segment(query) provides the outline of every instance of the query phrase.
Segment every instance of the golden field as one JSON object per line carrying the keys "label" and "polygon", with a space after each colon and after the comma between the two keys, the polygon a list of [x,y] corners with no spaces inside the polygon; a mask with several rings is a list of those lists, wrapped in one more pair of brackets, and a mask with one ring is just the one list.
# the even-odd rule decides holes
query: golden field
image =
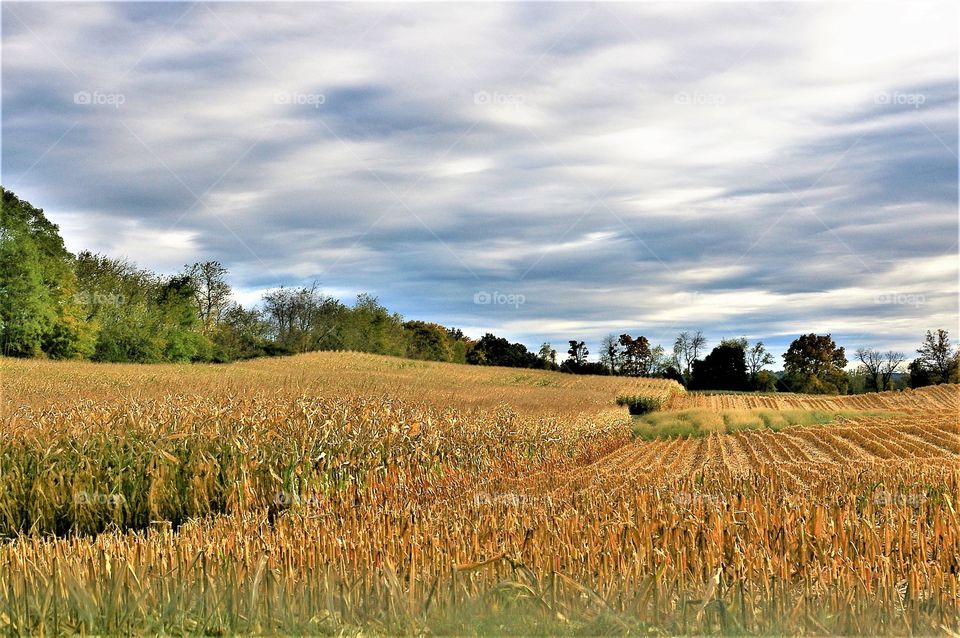
{"label": "golden field", "polygon": [[[943,634],[960,630],[960,523],[957,512],[960,386],[852,397],[696,395],[663,380],[571,376],[556,373],[421,362],[351,353],[317,353],[219,366],[127,365],[1,360],[3,381],[0,479],[0,629],[11,634],[119,633],[620,634]],[[645,440],[634,438],[631,418],[613,402],[621,394],[659,396],[674,410],[827,409],[839,413],[831,424]]]}

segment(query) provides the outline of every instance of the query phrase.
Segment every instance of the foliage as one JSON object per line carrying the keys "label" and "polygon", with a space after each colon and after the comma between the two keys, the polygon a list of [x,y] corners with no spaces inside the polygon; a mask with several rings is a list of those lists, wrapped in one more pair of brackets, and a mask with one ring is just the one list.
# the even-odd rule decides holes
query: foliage
{"label": "foliage", "polygon": [[861,363],[861,371],[866,390],[873,390],[877,392],[892,389],[892,379],[905,358],[901,352],[888,351],[884,354],[875,349],[863,348],[857,348],[856,354]]}
{"label": "foliage", "polygon": [[672,365],[667,367],[663,374],[663,378],[673,380],[682,385],[685,385],[685,380],[682,374],[678,368]]}
{"label": "foliage", "polygon": [[639,415],[658,410],[663,406],[663,400],[661,397],[649,396],[622,396],[617,396],[616,403],[620,406],[626,406],[631,415]]}
{"label": "foliage", "polygon": [[[290,288],[282,286],[264,294],[261,305],[245,308],[232,301],[227,268],[218,261],[198,261],[169,277],[144,270],[129,261],[83,251],[74,256],[67,251],[57,229],[42,212],[4,188],[0,233],[0,345],[3,355],[21,357],[86,358],[104,362],[226,362],[257,357],[334,350],[365,352],[418,359],[525,368],[537,368],[593,375],[658,376],[701,388],[745,388],[740,359],[732,348],[743,349],[751,388],[763,391],[772,389],[774,377],[762,369],[773,362],[762,341],[750,347],[746,339],[725,340],[702,362],[699,357],[707,342],[701,331],[679,333],[670,358],[644,336],[608,335],[602,342],[599,362],[590,362],[586,341],[569,340],[568,358],[558,367],[555,349],[545,342],[535,354],[522,345],[488,333],[475,342],[456,329],[424,321],[408,321],[384,307],[375,296],[360,294],[352,306],[321,292],[318,283]],[[787,373],[777,386],[782,390],[843,394],[848,388],[843,351],[827,336],[806,335],[795,341],[785,356]],[[944,331],[930,332],[909,369],[912,387],[957,380],[957,354]],[[887,352],[881,370],[873,353],[867,357],[869,381],[876,390],[890,388],[903,355]]]}
{"label": "foliage", "polygon": [[549,342],[544,342],[541,346],[538,352],[538,356],[544,364],[544,368],[549,369],[556,369],[557,365],[556,360],[557,356],[557,352]]}
{"label": "foliage", "polygon": [[222,312],[220,320],[213,333],[212,337],[214,348],[212,359],[217,362],[224,362],[247,359],[268,354],[267,324],[262,320],[260,311],[256,308],[248,310],[237,304],[232,304]]}
{"label": "foliage", "polygon": [[850,419],[869,417],[895,417],[896,413],[876,410],[844,410],[794,409],[778,410],[767,408],[716,411],[702,407],[683,410],[646,414],[634,420],[631,426],[634,437],[644,440],[677,437],[702,437],[714,434],[732,434],[741,430],[764,429],[776,432],[788,427],[824,425],[835,422],[840,418]]}
{"label": "foliage", "polygon": [[759,392],[772,392],[776,390],[777,378],[775,374],[766,370],[759,370],[752,380],[752,390]]}
{"label": "foliage", "polygon": [[47,220],[43,212],[1,186],[2,206],[0,210],[0,344],[3,354],[9,356],[49,356],[55,358],[70,358],[90,355],[93,343],[89,328],[83,320],[81,308],[76,296],[76,277],[72,268],[72,256],[66,249],[56,226]]}
{"label": "foliage", "polygon": [[927,331],[922,345],[917,350],[918,357],[909,365],[910,385],[914,388],[945,383],[954,383],[958,381],[958,369],[960,369],[960,349],[955,350],[950,341],[948,330],[940,329],[934,332]]}
{"label": "foliage", "polygon": [[649,341],[646,337],[641,335],[635,339],[628,334],[621,334],[617,343],[623,348],[621,373],[632,376],[647,376],[652,373],[653,355]]}
{"label": "foliage", "polygon": [[208,332],[214,329],[222,320],[230,307],[231,288],[226,280],[228,271],[222,264],[216,261],[196,262],[189,266],[185,266],[185,276],[190,279],[197,313],[204,330]]}
{"label": "foliage", "polygon": [[529,352],[523,344],[510,342],[504,338],[496,336],[487,332],[481,339],[472,344],[466,355],[466,363],[481,365],[489,365],[524,368],[547,368],[547,362],[539,356]]}
{"label": "foliage", "polygon": [[799,337],[792,342],[783,357],[786,376],[783,382],[789,391],[811,394],[846,394],[848,383],[844,369],[847,363],[843,347],[838,347],[830,335],[818,335],[810,333]]}
{"label": "foliage", "polygon": [[466,341],[462,334],[457,338],[457,331],[452,331],[438,324],[419,321],[407,321],[402,325],[407,339],[406,356],[413,359],[454,362],[459,363],[465,363]]}
{"label": "foliage", "polygon": [[706,389],[729,390],[748,390],[750,380],[747,373],[746,352],[745,343],[726,341],[717,346],[701,361],[694,361],[690,388],[698,390]]}

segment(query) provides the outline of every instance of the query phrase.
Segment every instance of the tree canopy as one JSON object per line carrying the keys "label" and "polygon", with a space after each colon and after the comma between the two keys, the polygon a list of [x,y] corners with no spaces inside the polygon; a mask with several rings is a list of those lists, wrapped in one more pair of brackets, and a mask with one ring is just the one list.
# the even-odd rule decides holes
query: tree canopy
{"label": "tree canopy", "polygon": [[798,337],[792,342],[784,356],[785,386],[788,391],[817,394],[842,394],[846,392],[848,381],[844,368],[848,364],[843,347],[838,347],[830,335],[817,335],[812,333]]}

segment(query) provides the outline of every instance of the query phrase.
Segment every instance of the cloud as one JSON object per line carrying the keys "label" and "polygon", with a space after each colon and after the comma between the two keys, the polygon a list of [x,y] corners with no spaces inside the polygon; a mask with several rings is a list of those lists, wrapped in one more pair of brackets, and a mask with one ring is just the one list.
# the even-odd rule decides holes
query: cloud
{"label": "cloud", "polygon": [[[168,272],[196,259],[217,259],[230,267],[238,298],[249,304],[265,288],[319,280],[327,290],[346,297],[366,289],[407,316],[504,334],[532,345],[577,337],[597,342],[606,332],[639,331],[667,343],[681,329],[703,329],[712,340],[746,333],[784,347],[793,334],[815,330],[840,334],[850,343],[909,349],[927,328],[957,326],[957,6],[936,2],[902,6],[883,4],[536,4],[418,5],[99,3],[8,3],[3,6],[3,184],[47,211],[63,229],[68,246],[128,255],[143,266]],[[475,304],[478,291],[523,295],[524,304]]]}

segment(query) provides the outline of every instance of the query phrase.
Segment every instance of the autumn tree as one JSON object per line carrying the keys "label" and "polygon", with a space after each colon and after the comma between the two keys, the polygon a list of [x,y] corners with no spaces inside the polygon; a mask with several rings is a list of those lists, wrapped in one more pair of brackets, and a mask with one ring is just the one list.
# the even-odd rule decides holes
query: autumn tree
{"label": "autumn tree", "polygon": [[405,322],[403,328],[407,338],[406,357],[413,359],[444,361],[451,361],[453,351],[450,336],[444,327],[435,323],[414,320]]}
{"label": "autumn tree", "polygon": [[816,394],[838,394],[847,392],[848,382],[844,368],[848,364],[843,347],[838,347],[830,335],[818,335],[810,333],[799,337],[792,342],[783,357],[787,385],[792,391]]}
{"label": "autumn tree", "polygon": [[644,336],[640,336],[635,339],[628,334],[622,334],[619,338],[619,343],[623,348],[623,366],[624,373],[633,376],[644,376],[650,374],[652,358],[652,353],[648,339]]}

